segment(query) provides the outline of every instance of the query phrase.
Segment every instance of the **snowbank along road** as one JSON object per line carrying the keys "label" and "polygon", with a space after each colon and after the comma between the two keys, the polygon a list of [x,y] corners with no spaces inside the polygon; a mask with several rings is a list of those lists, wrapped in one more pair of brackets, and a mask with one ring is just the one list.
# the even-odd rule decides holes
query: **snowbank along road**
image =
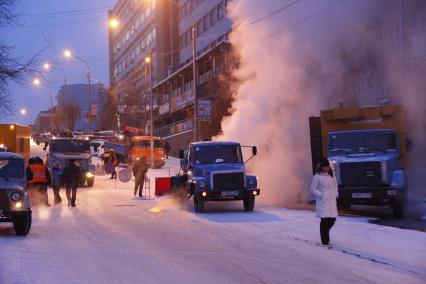
{"label": "snowbank along road", "polygon": [[[107,176],[97,176],[94,188],[79,189],[76,208],[68,208],[65,204],[44,208],[33,208],[33,228],[27,237],[16,237],[10,224],[0,224],[0,283],[213,283],[426,283],[426,238],[423,232],[388,227],[367,223],[364,218],[340,217],[332,233],[332,248],[319,246],[319,223],[313,212],[289,210],[275,207],[257,206],[254,213],[243,213],[242,202],[208,203],[206,214],[195,214],[190,204],[183,210],[166,197],[149,200],[143,200],[133,197],[133,183],[123,184],[109,180]],[[169,168],[172,173],[176,170],[177,160],[171,160],[164,170],[150,172],[151,176],[168,174]]]}

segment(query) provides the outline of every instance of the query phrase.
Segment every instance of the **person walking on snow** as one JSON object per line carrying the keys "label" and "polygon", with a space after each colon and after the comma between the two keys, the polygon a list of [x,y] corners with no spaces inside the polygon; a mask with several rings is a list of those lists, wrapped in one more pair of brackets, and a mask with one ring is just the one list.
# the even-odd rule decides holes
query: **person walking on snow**
{"label": "person walking on snow", "polygon": [[117,179],[117,175],[116,168],[118,165],[117,157],[114,150],[111,150],[110,154],[110,158],[109,162],[110,166],[109,166],[111,170],[111,175],[110,179]]}
{"label": "person walking on snow", "polygon": [[320,229],[321,241],[323,245],[328,245],[330,241],[329,233],[335,222],[338,214],[337,211],[337,207],[338,189],[336,180],[330,167],[329,160],[324,158],[320,163],[318,171],[314,176],[311,183],[310,189],[311,193],[315,196],[316,200],[316,214],[318,218],[321,218]]}
{"label": "person walking on snow", "polygon": [[164,143],[164,151],[166,158],[167,160],[169,156],[169,154],[172,149],[170,145],[166,140]]}
{"label": "person walking on snow", "polygon": [[51,176],[49,171],[47,167],[43,162],[44,161],[38,156],[34,158],[33,157],[29,164],[29,168],[32,174],[32,179],[28,181],[29,186],[37,189],[36,194],[37,198],[36,204],[42,203],[45,206],[51,206],[48,202],[48,196],[47,189],[48,191],[48,186],[51,182]]}
{"label": "person walking on snow", "polygon": [[66,189],[66,193],[68,201],[68,206],[75,207],[76,205],[76,200],[77,188],[81,178],[80,167],[77,165],[75,160],[71,159],[70,161],[69,159],[68,165],[64,168],[62,176]]}
{"label": "person walking on snow", "polygon": [[57,162],[53,165],[51,176],[52,174],[52,181],[51,185],[54,193],[54,204],[56,205],[62,202],[62,200],[60,196],[60,190],[62,183],[62,179],[61,174],[62,176],[62,170],[59,162]]}
{"label": "person walking on snow", "polygon": [[148,170],[149,166],[147,163],[145,156],[143,156],[133,164],[133,174],[135,178],[134,196],[135,195],[136,197],[136,194],[139,190],[139,197],[143,197],[142,192],[145,180],[146,174]]}

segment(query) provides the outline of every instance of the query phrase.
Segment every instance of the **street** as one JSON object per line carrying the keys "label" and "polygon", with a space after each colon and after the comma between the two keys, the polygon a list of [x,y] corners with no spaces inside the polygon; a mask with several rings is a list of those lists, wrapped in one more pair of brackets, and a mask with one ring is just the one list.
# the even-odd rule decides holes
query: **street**
{"label": "street", "polygon": [[[32,229],[27,237],[16,237],[10,224],[0,224],[0,283],[167,283],[171,282],[188,283],[331,283],[339,278],[339,282],[370,283],[424,283],[426,276],[426,239],[422,232],[368,224],[368,217],[340,217],[332,233],[331,248],[319,246],[319,222],[312,211],[296,210],[259,205],[252,214],[242,210],[242,202],[209,203],[205,214],[195,214],[191,202],[182,210],[168,197],[141,200],[132,196],[133,181],[127,184],[111,181],[108,176],[97,176],[94,188],[79,188],[76,208],[68,208],[65,204],[44,208],[34,208]],[[176,160],[170,160],[165,169],[157,171],[163,174],[176,168]],[[32,146],[35,153],[40,153],[40,147]],[[60,194],[65,197],[63,189]]]}

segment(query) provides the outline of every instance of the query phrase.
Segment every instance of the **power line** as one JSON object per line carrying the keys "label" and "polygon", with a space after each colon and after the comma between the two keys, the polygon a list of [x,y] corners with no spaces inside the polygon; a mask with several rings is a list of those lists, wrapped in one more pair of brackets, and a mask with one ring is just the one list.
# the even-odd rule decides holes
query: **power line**
{"label": "power line", "polygon": [[249,23],[249,25],[255,24],[262,21],[279,13],[302,1],[303,0],[297,0],[285,5],[285,6],[278,9],[264,16]]}
{"label": "power line", "polygon": [[323,14],[345,2],[347,0],[341,0],[341,1],[333,5],[327,7],[315,13],[310,16],[299,21],[291,25],[285,27],[262,38],[259,42],[260,43],[262,43],[262,41],[273,37],[279,34],[297,26],[306,22],[322,14]]}
{"label": "power line", "polygon": [[101,7],[97,7],[84,9],[72,10],[67,10],[51,12],[41,13],[27,13],[24,15],[31,16],[36,16],[34,17],[41,16],[49,16],[66,15],[83,13],[87,13],[95,11],[101,11],[99,10],[106,11],[112,8],[108,6],[103,6]]}

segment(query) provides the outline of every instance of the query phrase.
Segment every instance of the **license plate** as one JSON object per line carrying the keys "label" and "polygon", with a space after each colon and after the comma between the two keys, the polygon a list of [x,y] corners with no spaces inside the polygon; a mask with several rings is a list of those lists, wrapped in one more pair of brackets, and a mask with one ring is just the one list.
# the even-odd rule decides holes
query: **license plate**
{"label": "license plate", "polygon": [[352,198],[356,198],[360,199],[367,198],[372,198],[372,193],[353,193],[352,196]]}
{"label": "license plate", "polygon": [[240,193],[237,191],[223,191],[222,194],[222,196],[236,196]]}

